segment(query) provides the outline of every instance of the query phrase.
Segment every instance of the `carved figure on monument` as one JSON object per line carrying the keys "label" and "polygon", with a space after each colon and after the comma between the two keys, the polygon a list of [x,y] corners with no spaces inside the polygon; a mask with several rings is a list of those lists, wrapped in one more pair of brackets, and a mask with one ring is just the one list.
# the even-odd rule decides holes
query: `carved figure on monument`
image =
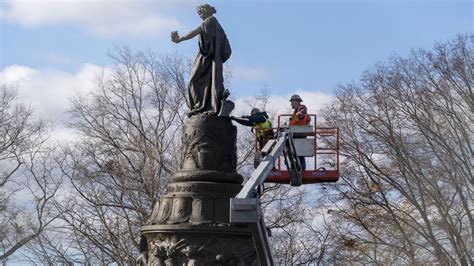
{"label": "carved figure on monument", "polygon": [[225,266],[225,258],[223,254],[217,254],[215,260],[215,265],[218,266]]}
{"label": "carved figure on monument", "polygon": [[139,247],[140,254],[139,256],[136,260],[136,264],[141,265],[146,265],[148,260],[148,245],[147,238],[143,235],[140,236]]}
{"label": "carved figure on monument", "polygon": [[150,261],[149,265],[158,266],[166,266],[165,261],[167,257],[166,247],[161,245],[157,245],[154,252],[151,260]]}
{"label": "carved figure on monument", "polygon": [[201,25],[184,36],[180,36],[176,30],[171,33],[171,40],[176,43],[191,39],[199,35],[199,49],[193,65],[188,87],[188,98],[190,109],[189,116],[200,114],[227,116],[233,108],[233,103],[226,100],[230,92],[224,89],[223,78],[223,63],[229,59],[231,54],[231,48],[229,42],[225,33],[218,20],[212,15],[216,13],[216,9],[208,4],[197,6],[197,13],[203,21]]}
{"label": "carved figure on monument", "polygon": [[201,266],[206,264],[203,261],[200,253],[210,245],[215,239],[215,237],[211,237],[211,239],[204,244],[199,247],[197,245],[193,244],[188,245],[187,247],[183,249],[183,252],[186,257],[188,261],[186,266]]}
{"label": "carved figure on monument", "polygon": [[235,172],[236,166],[236,142],[237,132],[235,127],[226,119],[222,119],[217,117],[201,116],[195,116],[188,120],[183,129],[182,142],[184,147],[183,156],[181,161],[183,170],[209,170],[229,172]]}
{"label": "carved figure on monument", "polygon": [[186,265],[187,266],[200,266],[205,264],[201,261],[200,257],[198,257],[199,253],[202,249],[199,249],[195,246],[197,245],[188,245],[183,251],[188,261]]}
{"label": "carved figure on monument", "polygon": [[185,240],[183,239],[181,239],[181,240],[173,244],[166,247],[166,254],[167,258],[165,261],[165,265],[168,266],[173,266],[177,265],[174,258],[177,254],[178,250],[179,250],[186,246]]}

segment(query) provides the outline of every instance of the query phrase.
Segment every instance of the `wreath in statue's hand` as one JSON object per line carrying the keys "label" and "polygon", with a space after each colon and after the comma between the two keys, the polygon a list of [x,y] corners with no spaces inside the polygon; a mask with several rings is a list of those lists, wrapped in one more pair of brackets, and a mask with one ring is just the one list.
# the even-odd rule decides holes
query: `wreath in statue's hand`
{"label": "wreath in statue's hand", "polygon": [[177,43],[181,40],[178,39],[180,39],[179,35],[177,31],[173,31],[172,33],[171,31],[171,38],[172,42]]}

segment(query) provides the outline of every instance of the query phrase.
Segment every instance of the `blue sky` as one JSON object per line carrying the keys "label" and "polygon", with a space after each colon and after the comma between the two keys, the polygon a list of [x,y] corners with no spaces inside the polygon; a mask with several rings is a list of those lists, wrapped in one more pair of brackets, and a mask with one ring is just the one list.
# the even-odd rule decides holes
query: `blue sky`
{"label": "blue sky", "polygon": [[[228,35],[233,51],[229,64],[233,74],[231,89],[233,96],[238,98],[251,96],[260,88],[267,86],[274,95],[286,97],[295,91],[331,94],[338,84],[357,80],[363,71],[393,54],[407,55],[412,48],[431,48],[435,42],[453,39],[457,34],[473,32],[473,1],[432,1],[428,0],[410,1],[371,0],[361,1],[268,1],[209,1],[217,10],[216,16]],[[176,52],[193,59],[197,48],[196,38],[176,45],[169,40],[170,31],[177,29],[181,33],[185,33],[199,25],[200,21],[194,7],[202,2],[190,1],[63,0],[50,1],[28,0],[19,1],[3,0],[0,4],[1,42],[0,73],[1,83],[15,81],[20,90],[24,87],[36,87],[24,89],[23,98],[34,97],[39,94],[37,84],[46,86],[60,75],[62,83],[48,89],[51,96],[55,90],[68,90],[67,79],[78,86],[77,81],[82,78],[85,86],[91,85],[83,79],[92,77],[82,72],[96,70],[96,67],[106,67],[112,62],[106,54],[118,46],[126,45],[137,52],[149,48],[158,53]],[[36,84],[31,72],[43,78],[49,74],[52,78]],[[39,99],[38,103],[47,104],[47,99]]]}
{"label": "blue sky", "polygon": [[[289,111],[289,96],[296,92],[300,94],[311,113],[331,101],[331,95],[338,84],[356,81],[366,69],[394,54],[405,56],[414,48],[431,48],[436,41],[444,41],[452,39],[458,35],[472,32],[474,27],[473,1],[396,0],[375,0],[353,1],[346,0],[304,1],[281,0],[277,1],[223,1],[209,1],[217,10],[216,16],[228,35],[233,51],[229,64],[233,77],[230,89],[237,105],[233,115],[248,114],[251,108],[245,104],[245,98],[253,96],[261,87],[267,86],[273,95],[271,101],[274,114]],[[53,140],[71,140],[74,133],[62,123],[68,119],[66,112],[71,97],[78,93],[86,93],[94,87],[94,74],[111,65],[111,59],[106,55],[118,46],[127,46],[136,51],[151,49],[158,53],[176,52],[192,59],[197,51],[197,39],[177,44],[170,42],[170,32],[177,29],[182,35],[201,23],[194,6],[204,2],[193,1],[148,0],[0,0],[0,84],[7,84],[18,88],[19,99],[34,107],[40,115],[55,122]]]}

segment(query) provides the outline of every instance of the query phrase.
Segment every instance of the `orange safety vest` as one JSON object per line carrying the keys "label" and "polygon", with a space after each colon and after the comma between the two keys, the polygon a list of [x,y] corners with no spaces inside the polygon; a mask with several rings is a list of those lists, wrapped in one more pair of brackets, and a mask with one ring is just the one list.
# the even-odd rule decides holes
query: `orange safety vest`
{"label": "orange safety vest", "polygon": [[302,116],[304,117],[300,119],[296,114],[297,114],[297,109],[295,109],[291,117],[289,125],[308,125],[310,121],[310,118],[307,113]]}

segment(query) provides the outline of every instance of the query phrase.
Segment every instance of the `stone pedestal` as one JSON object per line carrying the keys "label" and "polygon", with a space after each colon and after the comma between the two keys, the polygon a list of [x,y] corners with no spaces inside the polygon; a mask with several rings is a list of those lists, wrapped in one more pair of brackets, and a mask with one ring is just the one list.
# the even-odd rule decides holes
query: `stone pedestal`
{"label": "stone pedestal", "polygon": [[238,227],[229,223],[229,200],[237,194],[242,187],[243,178],[236,171],[236,141],[237,131],[229,119],[215,116],[195,115],[188,120],[183,128],[183,155],[181,159],[181,170],[174,175],[171,182],[167,188],[166,193],[155,206],[148,225],[142,226],[142,234],[146,237],[142,252],[142,263],[149,265],[258,265],[258,260],[251,235],[247,227]]}

